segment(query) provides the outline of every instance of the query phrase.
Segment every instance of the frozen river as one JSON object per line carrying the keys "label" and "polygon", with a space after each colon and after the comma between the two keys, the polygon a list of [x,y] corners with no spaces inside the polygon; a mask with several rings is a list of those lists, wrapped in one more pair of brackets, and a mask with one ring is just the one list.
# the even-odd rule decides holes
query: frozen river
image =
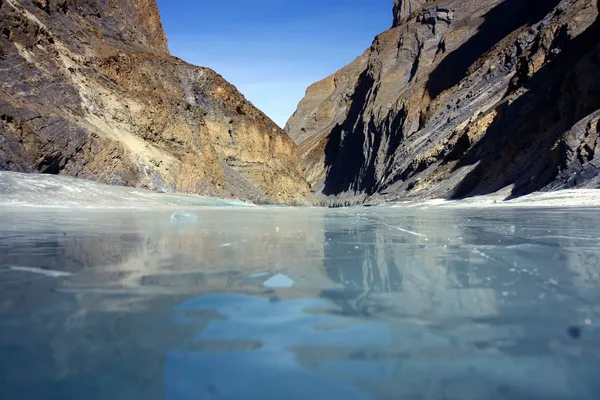
{"label": "frozen river", "polygon": [[9,207],[0,208],[0,391],[2,399],[171,399],[598,399],[600,381],[600,208],[551,208],[404,208],[292,209],[237,206],[193,209],[173,215],[173,210],[98,210]]}

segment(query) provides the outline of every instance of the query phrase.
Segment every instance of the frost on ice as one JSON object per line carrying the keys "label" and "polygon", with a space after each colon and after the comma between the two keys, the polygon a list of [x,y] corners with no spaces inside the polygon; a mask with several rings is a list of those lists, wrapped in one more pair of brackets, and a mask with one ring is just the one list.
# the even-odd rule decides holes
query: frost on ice
{"label": "frost on ice", "polygon": [[191,212],[180,210],[174,212],[171,216],[171,221],[173,225],[180,226],[195,225],[198,221],[197,215]]}

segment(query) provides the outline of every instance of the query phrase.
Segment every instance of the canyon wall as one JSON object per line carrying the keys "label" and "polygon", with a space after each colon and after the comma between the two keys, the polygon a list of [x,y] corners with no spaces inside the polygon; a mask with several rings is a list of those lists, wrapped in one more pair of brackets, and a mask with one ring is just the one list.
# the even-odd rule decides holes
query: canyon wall
{"label": "canyon wall", "polygon": [[510,186],[511,197],[541,190],[580,187],[600,188],[600,22],[598,0],[395,0],[392,28],[376,37],[371,47],[350,65],[310,87],[285,129],[299,146],[305,172],[313,191],[326,196],[388,200],[428,198],[458,198],[491,193]]}
{"label": "canyon wall", "polygon": [[0,0],[0,170],[70,175],[110,184],[139,187],[168,192],[176,191],[235,198],[263,203],[306,204],[309,191],[301,168],[298,150],[288,135],[243,97],[237,89],[212,70],[188,64],[170,55],[155,0]]}

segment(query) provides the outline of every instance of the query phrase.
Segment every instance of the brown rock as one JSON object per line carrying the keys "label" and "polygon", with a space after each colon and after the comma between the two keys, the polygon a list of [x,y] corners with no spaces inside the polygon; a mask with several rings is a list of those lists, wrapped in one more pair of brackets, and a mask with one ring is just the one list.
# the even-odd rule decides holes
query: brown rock
{"label": "brown rock", "polygon": [[258,202],[307,203],[308,187],[302,173],[296,146],[284,132],[251,104],[231,85],[212,70],[193,66],[169,55],[155,0],[120,0],[107,3],[90,0],[4,0],[0,6],[0,67],[2,77],[0,92],[0,169],[70,175],[112,184],[136,186],[165,191],[178,191],[239,198]]}
{"label": "brown rock", "polygon": [[[312,187],[321,194],[346,197],[376,195],[389,199],[404,198],[460,197],[489,193],[513,184],[512,195],[519,195],[538,190],[578,186],[598,187],[596,111],[600,109],[599,54],[600,23],[597,0],[432,0],[428,1],[395,1],[394,27],[376,37],[363,62],[356,62],[310,88],[286,128],[302,149],[303,163]],[[331,80],[346,83],[332,89]],[[324,109],[331,118],[319,117]],[[345,93],[343,102],[337,93]]]}
{"label": "brown rock", "polygon": [[412,16],[416,12],[420,11],[427,0],[394,0],[394,4],[393,13],[394,18],[393,27],[396,27],[403,23]]}

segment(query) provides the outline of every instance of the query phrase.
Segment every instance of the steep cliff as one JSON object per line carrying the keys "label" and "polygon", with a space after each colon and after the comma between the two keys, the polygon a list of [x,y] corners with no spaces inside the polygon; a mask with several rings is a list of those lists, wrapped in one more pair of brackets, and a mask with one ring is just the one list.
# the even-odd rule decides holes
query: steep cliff
{"label": "steep cliff", "polygon": [[352,64],[310,88],[285,128],[301,149],[304,168],[313,190],[323,194],[340,196],[369,195],[386,199],[443,197],[454,198],[490,193],[512,185],[512,195],[520,195],[534,191],[573,187],[600,187],[600,22],[598,0],[395,0],[393,28],[376,37],[370,49]]}
{"label": "steep cliff", "polygon": [[155,0],[0,0],[0,170],[71,175],[107,183],[148,188],[161,191],[178,191],[220,196],[231,196],[261,202],[304,203],[309,189],[302,172],[296,146],[285,133],[251,104],[231,85],[210,69],[192,66],[170,55]]}

